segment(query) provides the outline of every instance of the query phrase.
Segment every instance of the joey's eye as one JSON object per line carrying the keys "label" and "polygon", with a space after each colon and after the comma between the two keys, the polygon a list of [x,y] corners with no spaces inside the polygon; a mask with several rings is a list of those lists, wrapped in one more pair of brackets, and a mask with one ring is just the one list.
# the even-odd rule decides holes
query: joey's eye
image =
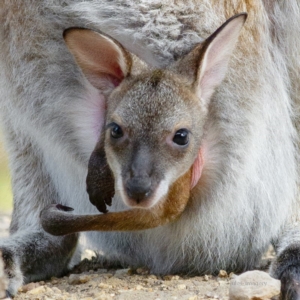
{"label": "joey's eye", "polygon": [[189,140],[189,133],[187,129],[179,129],[175,134],[173,138],[173,142],[178,145],[183,146],[188,144]]}
{"label": "joey's eye", "polygon": [[119,125],[114,123],[111,130],[111,137],[115,139],[118,139],[122,137],[123,136],[123,132],[120,126]]}

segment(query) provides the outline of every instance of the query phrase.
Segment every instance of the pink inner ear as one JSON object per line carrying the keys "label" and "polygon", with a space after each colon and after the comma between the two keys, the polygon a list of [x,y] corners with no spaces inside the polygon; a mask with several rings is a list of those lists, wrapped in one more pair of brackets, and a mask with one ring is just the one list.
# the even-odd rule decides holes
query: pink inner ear
{"label": "pink inner ear", "polygon": [[191,186],[191,190],[195,187],[199,180],[201,176],[203,168],[204,163],[203,160],[202,150],[201,147],[198,153],[197,157],[192,166],[192,171]]}

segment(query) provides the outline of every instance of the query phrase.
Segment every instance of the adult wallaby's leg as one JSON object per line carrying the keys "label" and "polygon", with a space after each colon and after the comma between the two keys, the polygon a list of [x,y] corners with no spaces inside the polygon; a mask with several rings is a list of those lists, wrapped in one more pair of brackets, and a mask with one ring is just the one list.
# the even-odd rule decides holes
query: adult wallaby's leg
{"label": "adult wallaby's leg", "polygon": [[[295,137],[295,146],[296,144],[299,156],[300,142],[299,136],[300,124],[300,116],[299,112],[300,100],[300,62],[299,58],[300,40],[300,29],[298,25],[300,21],[300,6],[299,1],[265,1],[264,4],[266,5],[268,14],[273,26],[273,34],[275,47],[272,49],[279,49],[283,54],[283,59],[287,67],[289,81],[288,82],[290,87],[288,91],[293,104],[293,121],[298,134]],[[281,280],[281,299],[300,299],[300,230],[299,221],[290,224],[282,232],[275,243],[276,254],[276,258],[271,268],[271,275]],[[293,213],[295,217],[289,219],[299,220],[299,182],[298,184],[298,190],[295,196]],[[298,175],[300,171],[299,157],[297,157],[298,165]]]}
{"label": "adult wallaby's leg", "polygon": [[[12,221],[10,228],[11,237],[0,240],[0,250],[2,251],[5,264],[6,273],[9,277],[9,283],[8,292],[13,295],[21,284],[32,281],[44,279],[51,276],[60,276],[65,272],[76,247],[77,241],[77,235],[75,234],[64,237],[55,237],[48,234],[40,227],[38,217],[41,209],[45,206],[57,202],[57,196],[53,187],[51,180],[39,155],[37,147],[31,142],[29,137],[24,138],[8,129],[6,131],[10,149],[13,180],[12,182],[14,191],[14,207]],[[14,138],[18,138],[18,144],[13,142]]]}
{"label": "adult wallaby's leg", "polygon": [[281,299],[283,300],[300,299],[300,225],[294,225],[284,231],[279,239],[275,244],[275,248],[277,253],[276,258],[271,267],[270,272],[272,276],[281,280]]}

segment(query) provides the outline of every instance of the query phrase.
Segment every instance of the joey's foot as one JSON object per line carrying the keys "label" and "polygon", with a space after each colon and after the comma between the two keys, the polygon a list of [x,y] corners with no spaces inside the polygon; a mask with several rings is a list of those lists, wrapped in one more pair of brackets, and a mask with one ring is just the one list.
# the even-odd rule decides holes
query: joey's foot
{"label": "joey's foot", "polygon": [[298,266],[291,266],[287,268],[284,272],[281,277],[281,300],[300,300],[300,265]]}
{"label": "joey's foot", "polygon": [[97,207],[98,210],[103,213],[107,213],[108,212],[107,207],[107,205],[111,205],[111,199],[109,202],[109,198],[101,193],[102,192],[98,189],[87,186],[87,191],[89,195],[89,199],[92,204]]}
{"label": "joey's foot", "polygon": [[54,235],[63,235],[68,234],[74,232],[69,232],[67,227],[65,226],[64,225],[66,220],[72,218],[72,214],[70,212],[74,210],[73,208],[59,204],[53,204],[46,207],[41,211],[40,216],[40,221],[43,228],[46,232],[51,234]]}

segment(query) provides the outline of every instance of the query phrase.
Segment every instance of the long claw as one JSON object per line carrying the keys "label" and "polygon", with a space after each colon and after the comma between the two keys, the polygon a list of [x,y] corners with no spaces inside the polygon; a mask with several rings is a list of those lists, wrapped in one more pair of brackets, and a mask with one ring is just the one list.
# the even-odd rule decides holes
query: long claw
{"label": "long claw", "polygon": [[74,209],[70,207],[59,204],[57,204],[56,207],[58,210],[65,211],[74,211]]}

